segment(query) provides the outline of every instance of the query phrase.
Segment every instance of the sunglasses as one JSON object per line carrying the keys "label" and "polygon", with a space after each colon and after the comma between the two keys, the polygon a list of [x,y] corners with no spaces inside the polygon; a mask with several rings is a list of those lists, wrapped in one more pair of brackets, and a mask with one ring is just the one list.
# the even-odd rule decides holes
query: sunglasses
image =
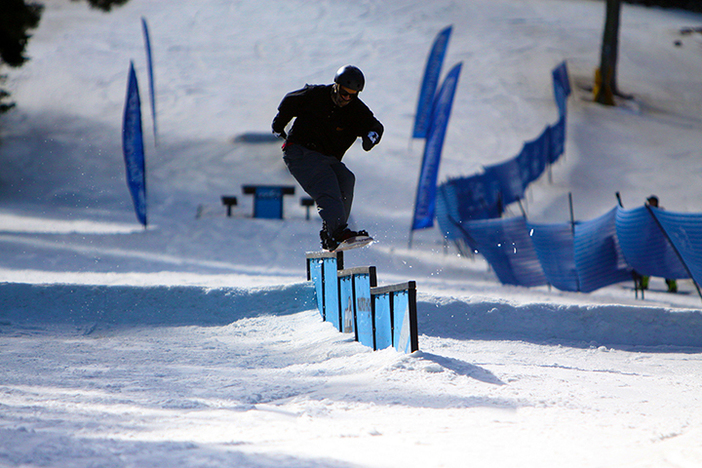
{"label": "sunglasses", "polygon": [[357,97],[358,93],[359,92],[353,91],[351,91],[346,88],[342,86],[338,86],[338,92],[341,97],[347,99],[351,99]]}

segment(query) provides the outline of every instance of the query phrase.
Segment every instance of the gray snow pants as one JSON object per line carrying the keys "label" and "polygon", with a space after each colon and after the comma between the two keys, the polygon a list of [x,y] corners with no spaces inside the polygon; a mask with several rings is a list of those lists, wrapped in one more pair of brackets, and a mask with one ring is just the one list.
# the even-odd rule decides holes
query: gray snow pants
{"label": "gray snow pants", "polygon": [[346,225],[351,211],[355,182],[355,176],[342,162],[332,156],[327,156],[297,144],[287,143],[283,151],[283,158],[290,172],[302,187],[316,202],[320,216],[326,224],[327,230],[331,235],[337,228]]}

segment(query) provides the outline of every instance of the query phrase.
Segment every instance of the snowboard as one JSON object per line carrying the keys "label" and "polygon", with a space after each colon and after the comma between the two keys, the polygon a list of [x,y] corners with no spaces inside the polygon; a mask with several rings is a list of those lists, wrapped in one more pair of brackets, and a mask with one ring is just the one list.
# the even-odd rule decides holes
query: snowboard
{"label": "snowboard", "polygon": [[369,236],[362,236],[358,236],[352,237],[341,242],[333,252],[345,251],[351,249],[360,248],[371,244],[375,240]]}

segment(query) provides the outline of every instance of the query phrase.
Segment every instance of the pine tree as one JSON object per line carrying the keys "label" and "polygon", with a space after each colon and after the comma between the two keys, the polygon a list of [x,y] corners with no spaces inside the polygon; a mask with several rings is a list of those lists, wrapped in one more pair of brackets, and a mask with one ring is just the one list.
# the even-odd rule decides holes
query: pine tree
{"label": "pine tree", "polygon": [[[91,7],[99,9],[105,11],[109,11],[115,6],[121,6],[127,3],[130,0],[87,0]],[[77,0],[71,0],[74,1],[79,1]]]}
{"label": "pine tree", "polygon": [[[31,36],[28,31],[37,27],[39,23],[43,9],[43,5],[35,2],[28,3],[24,0],[0,0],[0,58],[0,66],[5,64],[11,67],[20,67],[29,59],[25,55],[25,50]],[[130,0],[86,0],[90,6],[104,11],[110,11],[112,7],[124,5]],[[14,103],[3,102],[9,97],[9,93],[0,87],[0,113],[3,113],[14,107]],[[0,74],[0,83],[5,80],[6,76]]]}
{"label": "pine tree", "polygon": [[[18,67],[28,60],[24,53],[29,37],[28,30],[36,28],[39,23],[43,6],[36,3],[27,4],[22,0],[1,0],[3,13],[0,17],[0,65],[6,64],[12,67]],[[0,87],[0,113],[6,112],[15,105],[10,102],[5,102],[10,93]],[[0,75],[0,82],[4,81],[6,77]]]}
{"label": "pine tree", "polygon": [[1,0],[3,13],[0,17],[0,59],[9,66],[18,67],[22,65],[28,58],[23,55],[30,36],[27,31],[38,26],[43,6],[36,3],[31,3],[27,4],[22,0]]}

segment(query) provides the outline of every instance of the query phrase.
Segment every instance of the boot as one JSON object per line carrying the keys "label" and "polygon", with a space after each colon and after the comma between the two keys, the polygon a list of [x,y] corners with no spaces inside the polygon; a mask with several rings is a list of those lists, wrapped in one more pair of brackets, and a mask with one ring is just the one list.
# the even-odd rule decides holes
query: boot
{"label": "boot", "polygon": [[326,223],[323,223],[323,227],[320,231],[320,237],[322,249],[332,251],[339,245],[334,240],[328,231],[326,227]]}
{"label": "boot", "polygon": [[336,230],[332,236],[335,241],[339,243],[351,238],[359,236],[368,236],[368,232],[364,230],[355,231],[348,229],[347,225],[343,225]]}
{"label": "boot", "polygon": [[323,249],[330,251],[334,250],[344,241],[351,238],[359,236],[368,236],[368,232],[364,230],[354,231],[348,229],[347,225],[343,225],[336,229],[333,234],[330,234],[326,227],[326,223],[324,223],[321,231],[320,232],[320,237]]}
{"label": "boot", "polygon": [[649,285],[650,276],[641,276],[640,281],[640,289],[643,290],[647,290]]}
{"label": "boot", "polygon": [[675,279],[665,279],[665,281],[668,287],[668,291],[666,292],[673,293],[677,293],[678,288],[677,287],[677,283]]}

